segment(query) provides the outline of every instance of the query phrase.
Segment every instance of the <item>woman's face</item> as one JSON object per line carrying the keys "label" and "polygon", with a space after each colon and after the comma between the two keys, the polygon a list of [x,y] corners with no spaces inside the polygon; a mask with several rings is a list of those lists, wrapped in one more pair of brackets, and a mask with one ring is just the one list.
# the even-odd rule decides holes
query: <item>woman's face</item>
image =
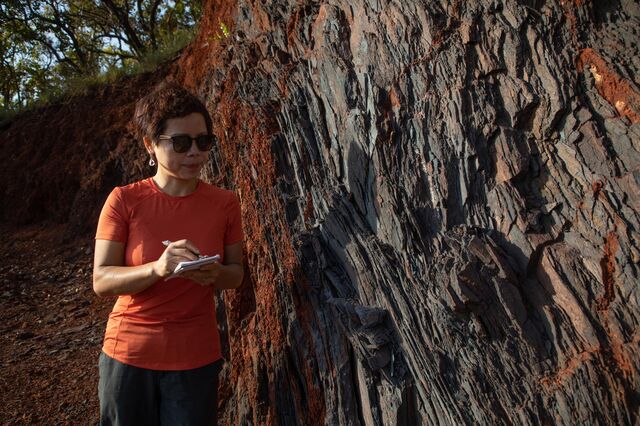
{"label": "woman's face", "polygon": [[[160,139],[154,144],[145,144],[150,153],[155,153],[156,161],[158,165],[158,174],[164,174],[164,175],[183,180],[190,180],[198,178],[201,170],[204,164],[207,160],[209,151],[200,151],[193,140],[189,149],[186,153],[178,153],[174,151],[172,141],[168,139]],[[199,113],[192,113],[186,116],[167,120],[163,134],[168,136],[187,135],[194,137],[208,134],[206,124],[203,116]]]}

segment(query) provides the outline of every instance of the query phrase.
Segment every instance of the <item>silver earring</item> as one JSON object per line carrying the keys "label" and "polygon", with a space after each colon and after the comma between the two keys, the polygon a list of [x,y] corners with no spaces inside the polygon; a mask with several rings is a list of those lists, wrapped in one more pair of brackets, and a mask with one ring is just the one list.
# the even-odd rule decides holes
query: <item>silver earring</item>
{"label": "silver earring", "polygon": [[153,157],[150,157],[148,164],[152,167],[155,166],[156,162],[154,161]]}

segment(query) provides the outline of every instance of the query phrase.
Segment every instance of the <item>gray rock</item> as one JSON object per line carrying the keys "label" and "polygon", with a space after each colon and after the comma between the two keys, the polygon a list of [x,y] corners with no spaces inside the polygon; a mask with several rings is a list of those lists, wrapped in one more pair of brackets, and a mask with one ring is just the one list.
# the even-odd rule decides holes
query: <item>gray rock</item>
{"label": "gray rock", "polygon": [[[220,143],[213,151],[206,175],[214,183],[234,189],[241,198],[246,239],[246,281],[239,290],[222,292],[216,303],[228,363],[222,374],[220,424],[346,425],[475,424],[637,424],[640,401],[639,350],[640,296],[640,60],[638,38],[640,7],[632,0],[543,2],[503,0],[382,2],[375,0],[308,2],[238,2],[231,8],[219,2],[207,5],[199,36],[166,71],[205,98],[213,114]],[[115,87],[100,95],[121,103],[74,115],[58,106],[28,115],[1,131],[3,147],[19,150],[2,169],[2,218],[17,223],[49,219],[69,221],[76,232],[92,227],[108,189],[147,174],[143,148],[119,122],[147,86],[135,83],[118,98]],[[73,132],[49,132],[33,159],[23,144],[33,123],[49,123],[55,107]],[[220,41],[210,39],[221,19],[233,34]],[[11,187],[18,170],[30,177]],[[7,271],[12,280],[23,283],[26,278]]]}
{"label": "gray rock", "polygon": [[[237,88],[236,102],[249,110],[266,111],[271,119],[258,120],[256,132],[276,138],[269,151],[275,178],[289,183],[270,189],[253,163],[222,164],[235,169],[249,216],[257,199],[287,199],[256,222],[292,240],[295,266],[288,285],[283,278],[253,283],[256,300],[265,285],[274,297],[255,305],[255,336],[286,323],[290,331],[284,355],[259,345],[270,389],[294,407],[281,411],[282,402],[269,398],[245,403],[249,385],[235,387],[222,413],[227,421],[238,422],[236,407],[243,406],[240,421],[266,422],[257,406],[265,403],[278,424],[324,424],[516,424],[565,423],[633,424],[638,421],[638,249],[638,172],[639,168],[638,103],[627,116],[617,112],[616,99],[638,99],[638,62],[637,30],[640,19],[637,6],[625,1],[607,6],[589,2],[539,3],[506,1],[381,3],[376,1],[343,2],[338,0],[313,5],[238,3],[239,14],[232,27],[246,35],[224,67],[243,69],[234,79],[221,79],[207,96]],[[241,369],[250,346],[240,331],[230,337],[233,361]],[[236,124],[223,148],[232,152],[259,149],[255,141],[233,140],[243,134]],[[286,260],[276,241],[267,240],[279,266]],[[632,91],[611,93],[612,82],[625,80]],[[302,378],[298,384],[277,381],[293,371]],[[249,252],[250,269],[266,268]]]}

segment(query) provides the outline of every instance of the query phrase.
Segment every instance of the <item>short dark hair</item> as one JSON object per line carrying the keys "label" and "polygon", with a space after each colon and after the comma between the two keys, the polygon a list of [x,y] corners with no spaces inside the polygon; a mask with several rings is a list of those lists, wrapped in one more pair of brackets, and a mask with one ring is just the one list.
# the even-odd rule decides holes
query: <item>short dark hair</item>
{"label": "short dark hair", "polygon": [[163,133],[167,120],[177,118],[184,117],[192,113],[200,113],[204,118],[208,134],[212,134],[212,120],[206,107],[196,96],[182,87],[172,82],[163,82],[158,85],[149,93],[140,99],[136,104],[134,119],[140,138],[147,136],[155,143],[158,139],[159,135]]}

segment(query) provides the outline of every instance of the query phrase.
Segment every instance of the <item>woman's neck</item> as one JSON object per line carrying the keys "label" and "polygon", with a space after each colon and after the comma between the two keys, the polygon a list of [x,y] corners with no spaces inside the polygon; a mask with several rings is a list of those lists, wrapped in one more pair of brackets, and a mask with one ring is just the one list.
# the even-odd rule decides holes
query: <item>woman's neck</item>
{"label": "woman's neck", "polygon": [[165,193],[172,196],[183,196],[188,195],[195,191],[197,187],[199,179],[195,178],[187,180],[175,178],[175,177],[165,175],[157,172],[153,179],[159,189]]}

